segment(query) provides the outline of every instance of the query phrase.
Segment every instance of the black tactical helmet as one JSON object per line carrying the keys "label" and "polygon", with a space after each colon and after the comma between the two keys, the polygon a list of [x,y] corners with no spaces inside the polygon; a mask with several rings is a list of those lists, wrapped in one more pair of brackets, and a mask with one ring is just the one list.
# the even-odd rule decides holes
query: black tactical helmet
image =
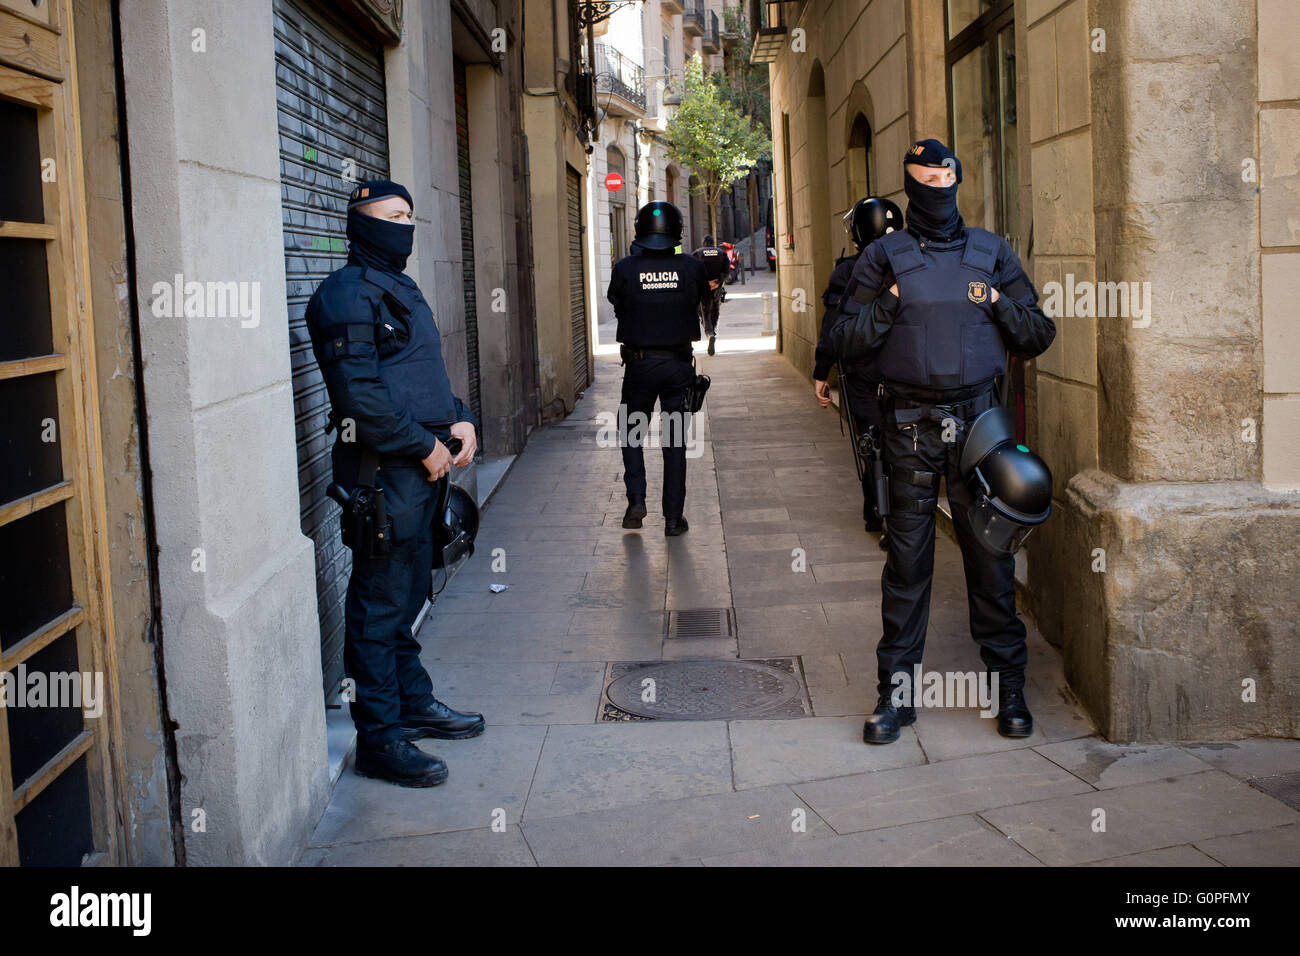
{"label": "black tactical helmet", "polygon": [[680,243],[683,229],[683,219],[680,210],[674,205],[665,201],[655,201],[647,204],[638,211],[635,222],[635,241],[642,248],[654,250],[671,250]]}
{"label": "black tactical helmet", "polygon": [[473,498],[463,489],[444,476],[439,494],[439,503],[433,522],[434,544],[433,568],[448,568],[463,556],[473,554],[475,537],[479,528],[480,517],[478,508]]}
{"label": "black tactical helmet", "polygon": [[851,234],[856,245],[861,249],[890,231],[904,228],[904,216],[898,206],[890,200],[879,197],[871,196],[859,200],[854,206],[847,217]]}
{"label": "black tactical helmet", "polygon": [[975,499],[971,514],[972,526],[979,539],[991,552],[1014,555],[1030,531],[1045,521],[1051,512],[1052,478],[1046,464],[1026,447],[1015,442],[1014,422],[1008,409],[998,406],[983,412],[971,426],[960,459],[960,470]]}

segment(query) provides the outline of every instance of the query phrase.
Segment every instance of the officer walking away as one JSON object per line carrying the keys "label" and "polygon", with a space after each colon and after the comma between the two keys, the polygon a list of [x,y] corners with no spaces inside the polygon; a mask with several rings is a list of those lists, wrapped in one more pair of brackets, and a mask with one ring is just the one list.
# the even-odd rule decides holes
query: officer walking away
{"label": "officer walking away", "polygon": [[702,246],[691,254],[704,263],[710,282],[710,293],[702,300],[700,308],[701,318],[708,341],[707,351],[710,356],[715,355],[716,328],[719,316],[720,306],[726,295],[724,281],[729,270],[729,261],[726,251],[715,245],[713,237],[705,234]]}
{"label": "officer walking away", "polygon": [[[672,430],[665,422],[660,432],[664,465],[662,503],[666,536],[677,536],[689,529],[684,515],[686,464],[684,416],[685,392],[695,379],[692,343],[700,338],[700,303],[721,281],[709,279],[706,267],[698,258],[673,251],[681,241],[683,222],[681,212],[671,203],[656,200],[639,209],[635,222],[635,252],[614,265],[607,296],[614,308],[617,321],[616,337],[625,366],[621,397],[625,421],[650,420],[657,398],[662,413],[673,413],[683,427]],[[622,449],[628,506],[621,527],[638,530],[645,516],[646,478],[641,429],[628,428]]]}
{"label": "officer walking away", "polygon": [[[830,407],[829,372],[838,359],[831,346],[830,331],[838,317],[841,297],[850,280],[854,264],[858,257],[871,242],[890,232],[903,228],[903,212],[890,200],[874,196],[857,200],[846,218],[857,253],[837,259],[822,299],[826,308],[815,353],[814,390],[817,401],[822,408]],[[882,413],[878,393],[880,378],[873,362],[869,359],[861,362],[839,360],[840,383],[854,429],[857,456],[863,491],[863,516],[866,532],[882,533],[885,523],[877,499],[877,485],[872,467],[881,450]],[[888,547],[884,535],[879,541],[881,548]]]}
{"label": "officer walking away", "polygon": [[1006,368],[1006,351],[1029,359],[1048,349],[1056,327],[1039,306],[1037,294],[1011,247],[999,235],[965,225],[956,205],[962,165],[945,145],[931,138],[912,144],[904,159],[904,185],[908,200],[906,230],[890,233],[870,245],[856,263],[842,302],[842,316],[830,334],[835,354],[854,361],[872,356],[886,389],[884,440],[891,487],[888,555],[882,578],[882,637],[877,647],[879,703],[863,728],[866,743],[890,743],[917,717],[911,702],[896,708],[891,700],[895,674],[911,674],[921,661],[928,621],[934,556],[935,515],[941,478],[946,478],[948,498],[965,571],[971,632],[987,670],[998,675],[998,731],[1006,737],[1029,737],[1034,725],[1023,694],[1027,656],[1025,627],[1016,614],[1013,553],[991,551],[983,545],[972,493],[964,480],[960,459],[968,425],[997,402],[995,384]]}
{"label": "officer walking away", "polygon": [[[444,761],[417,748],[411,741],[424,737],[461,740],[484,732],[482,715],[457,712],[436,699],[411,629],[431,586],[437,492],[452,466],[468,465],[476,451],[476,423],[469,409],[451,391],[434,316],[415,282],[403,272],[413,245],[412,198],[406,187],[387,180],[362,183],[352,191],[347,220],[349,251],[346,265],[330,274],[313,294],[306,311],[307,326],[331,402],[331,424],[340,431],[331,453],[335,481],[358,507],[344,512],[345,541],[354,553],[346,598],[345,667],[356,687],[351,712],[358,734],[355,772],[406,786],[425,787],[442,783],[449,775]],[[462,443],[454,459],[445,443],[454,437]]]}

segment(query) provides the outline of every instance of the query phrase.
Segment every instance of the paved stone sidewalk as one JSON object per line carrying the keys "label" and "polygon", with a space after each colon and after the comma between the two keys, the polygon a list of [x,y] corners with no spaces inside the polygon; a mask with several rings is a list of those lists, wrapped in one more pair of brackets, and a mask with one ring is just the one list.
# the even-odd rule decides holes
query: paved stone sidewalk
{"label": "paved stone sidewalk", "polygon": [[[624,500],[619,450],[597,446],[598,414],[617,406],[621,370],[615,360],[599,360],[598,379],[569,420],[537,431],[486,509],[477,554],[450,582],[418,635],[440,698],[487,715],[488,731],[472,741],[420,741],[449,762],[450,780],[431,790],[405,789],[345,772],[301,862],[318,865],[608,865],[1296,865],[1300,855],[1300,741],[1269,740],[1181,746],[1114,746],[1100,740],[1063,681],[1059,655],[1031,627],[1028,696],[1037,727],[1032,738],[1007,740],[974,710],[926,710],[895,744],[876,748],[861,743],[862,716],[874,707],[874,646],[880,628],[879,583],[883,554],[862,530],[860,491],[834,413],[816,408],[809,387],[778,354],[730,354],[699,360],[713,378],[697,457],[688,466],[687,535],[667,540],[661,532],[659,455],[648,452],[650,514],[641,533],[620,529]],[[601,700],[608,663],[728,656],[746,659],[799,658],[812,714],[792,719],[600,722]],[[926,669],[970,671],[982,666],[969,633],[959,551],[940,534]],[[735,607],[735,638],[664,639],[666,610]],[[806,551],[808,571],[791,570],[795,548]],[[1097,809],[1105,810],[1106,832],[1092,831]],[[495,550],[506,562],[504,574],[491,572]]]}

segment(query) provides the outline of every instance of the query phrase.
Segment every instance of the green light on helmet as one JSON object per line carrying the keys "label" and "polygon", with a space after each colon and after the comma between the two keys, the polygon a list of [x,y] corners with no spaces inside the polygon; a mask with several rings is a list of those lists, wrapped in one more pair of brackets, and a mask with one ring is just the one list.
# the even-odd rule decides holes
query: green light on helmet
{"label": "green light on helmet", "polygon": [[1019,451],[1026,452],[1026,453],[1031,452],[1029,448],[1021,444],[1017,444],[1016,447]]}
{"label": "green light on helmet", "polygon": [[662,212],[661,210],[656,208],[657,209],[654,209],[652,214],[656,217],[661,216]]}

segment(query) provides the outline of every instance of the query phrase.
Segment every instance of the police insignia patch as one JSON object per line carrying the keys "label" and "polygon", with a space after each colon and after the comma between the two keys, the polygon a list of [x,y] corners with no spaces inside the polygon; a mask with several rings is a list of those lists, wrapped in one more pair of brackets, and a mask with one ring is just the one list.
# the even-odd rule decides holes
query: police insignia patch
{"label": "police insignia patch", "polygon": [[968,286],[968,297],[973,303],[981,304],[987,299],[987,284],[981,281],[971,281]]}

